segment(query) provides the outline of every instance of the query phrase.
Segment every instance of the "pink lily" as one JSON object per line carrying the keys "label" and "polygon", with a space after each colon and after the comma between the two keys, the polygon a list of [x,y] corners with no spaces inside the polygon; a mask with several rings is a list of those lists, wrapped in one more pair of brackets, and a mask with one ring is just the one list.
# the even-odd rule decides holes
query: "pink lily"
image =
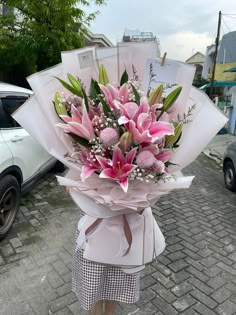
{"label": "pink lily", "polygon": [[68,123],[69,122],[74,121],[80,123],[81,123],[82,120],[82,116],[78,109],[73,105],[71,107],[71,116],[65,115],[60,115],[60,116],[64,121]]}
{"label": "pink lily", "polygon": [[109,90],[106,86],[100,84],[99,86],[101,90],[105,97],[105,99],[106,101],[113,110],[115,109],[115,107],[113,103],[114,98],[113,97]]}
{"label": "pink lily", "polygon": [[128,83],[127,85],[126,83],[124,84],[120,87],[119,94],[119,99],[123,104],[128,102],[131,99],[130,94]]}
{"label": "pink lily", "polygon": [[120,185],[124,192],[127,192],[128,188],[128,176],[137,166],[133,164],[132,164],[135,157],[136,156],[137,148],[132,149],[127,155],[125,158],[123,154],[119,147],[116,147],[113,152],[112,160],[108,160],[100,156],[96,156],[97,160],[102,168],[103,169],[99,176],[101,178],[109,178],[117,181]]}
{"label": "pink lily", "polygon": [[173,124],[166,122],[161,121],[157,121],[152,124],[149,129],[149,133],[152,138],[152,142],[154,142],[158,140],[163,138],[164,136],[169,135],[173,135],[175,130]]}
{"label": "pink lily", "polygon": [[[83,183],[88,177],[89,177],[96,171],[100,171],[101,169],[101,167],[96,158],[95,155],[91,155],[91,151],[88,149],[84,149],[80,154],[80,158],[83,164],[85,164],[82,166],[81,179]],[[73,158],[73,155],[72,156]]]}
{"label": "pink lily", "polygon": [[114,101],[117,101],[123,104],[128,102],[130,98],[130,93],[127,84],[123,84],[120,88],[118,86],[114,85],[108,84],[106,86],[99,84],[100,88],[105,97],[106,102],[110,105],[111,108],[115,110],[116,108],[114,104]]}
{"label": "pink lily", "polygon": [[156,159],[162,161],[164,163],[170,160],[172,153],[172,151],[170,150],[166,150],[168,149],[160,151],[158,155],[156,155]]}
{"label": "pink lily", "polygon": [[142,113],[148,113],[149,111],[149,106],[147,102],[146,102],[144,98],[139,107],[136,103],[132,102],[130,102],[123,104],[119,103],[115,103],[115,104],[121,111],[122,115],[119,119],[118,122],[120,125],[128,123],[131,120],[133,120],[136,124],[137,120]]}
{"label": "pink lily", "polygon": [[144,142],[149,143],[151,142],[151,138],[148,133],[148,130],[140,130],[138,129],[133,121],[130,121],[127,128],[131,133],[133,137],[133,141],[135,144],[139,144],[144,143]]}
{"label": "pink lily", "polygon": [[83,108],[82,116],[80,113],[73,105],[72,107],[72,117],[64,115],[61,115],[61,118],[68,124],[57,124],[58,127],[63,128],[66,133],[72,133],[88,140],[92,140],[95,136],[94,131],[92,124],[92,123],[89,117],[85,105]]}
{"label": "pink lily", "polygon": [[139,115],[136,125],[133,119],[129,121],[127,128],[132,134],[133,135],[134,143],[139,144],[146,142],[147,143],[154,143],[158,140],[163,138],[166,135],[170,135],[174,134],[174,127],[172,124],[165,122],[157,121],[159,122],[152,122],[152,116],[147,114],[143,113]]}
{"label": "pink lily", "polygon": [[158,155],[160,150],[159,149],[158,145],[154,144],[143,144],[145,145],[140,145],[139,148],[139,153],[145,150],[147,150],[154,154],[154,156],[157,156]]}

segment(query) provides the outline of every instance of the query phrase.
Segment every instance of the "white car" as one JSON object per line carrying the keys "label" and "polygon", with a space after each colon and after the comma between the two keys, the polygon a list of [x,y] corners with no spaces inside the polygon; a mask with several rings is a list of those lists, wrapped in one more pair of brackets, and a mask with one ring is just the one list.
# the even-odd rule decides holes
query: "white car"
{"label": "white car", "polygon": [[223,167],[225,184],[226,188],[234,192],[236,192],[236,141],[234,141],[227,147],[225,152],[224,154],[224,158]]}
{"label": "white car", "polygon": [[51,156],[12,118],[11,114],[25,102],[29,98],[32,93],[30,90],[11,85],[10,84],[0,83],[0,240],[4,237],[9,230],[13,223],[17,212],[21,193],[27,190],[38,178],[56,163],[56,160]]}

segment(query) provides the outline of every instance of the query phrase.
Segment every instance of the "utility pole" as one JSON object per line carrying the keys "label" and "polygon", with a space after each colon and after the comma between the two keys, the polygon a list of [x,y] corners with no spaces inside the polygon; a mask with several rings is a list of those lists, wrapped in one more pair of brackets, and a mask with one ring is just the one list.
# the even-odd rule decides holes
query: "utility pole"
{"label": "utility pole", "polygon": [[217,57],[218,51],[219,42],[220,36],[221,20],[221,11],[219,11],[218,24],[217,32],[217,36],[215,40],[215,48],[213,64],[212,76],[211,78],[210,91],[209,95],[212,100],[213,88],[215,76],[215,70]]}

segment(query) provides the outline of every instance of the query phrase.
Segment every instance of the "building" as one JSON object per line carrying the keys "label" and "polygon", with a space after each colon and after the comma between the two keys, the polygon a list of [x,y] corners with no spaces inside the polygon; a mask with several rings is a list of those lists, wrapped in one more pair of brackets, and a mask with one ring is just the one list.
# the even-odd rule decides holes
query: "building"
{"label": "building", "polygon": [[189,58],[185,61],[187,63],[195,66],[196,68],[195,77],[194,75],[194,80],[196,80],[200,79],[202,75],[203,67],[204,63],[205,55],[200,52],[197,52],[194,54]]}
{"label": "building", "polygon": [[[224,71],[231,68],[236,66],[236,31],[227,33],[223,36],[220,42],[217,55],[215,73],[215,81],[232,81],[236,80],[236,76],[235,73],[225,72]],[[214,60],[215,48],[215,44],[207,47],[202,76],[205,79],[210,80],[212,76],[212,72]]]}
{"label": "building", "polygon": [[203,68],[202,73],[202,78],[206,80],[210,80],[211,76],[212,69],[214,60],[215,48],[215,44],[211,44],[213,45],[207,46],[205,56]]}
{"label": "building", "polygon": [[110,40],[103,34],[95,34],[88,30],[87,31],[85,35],[85,46],[91,46],[95,45],[99,47],[110,47],[114,46]]}
{"label": "building", "polygon": [[[232,114],[232,108],[236,107],[234,98],[232,98],[232,92],[235,88],[231,86],[235,86],[236,76],[236,72],[224,72],[230,69],[236,67],[236,31],[233,32],[230,32],[224,35],[223,36],[220,42],[217,54],[215,70],[214,78],[215,84],[214,82],[213,94],[217,103],[218,107],[225,111],[226,113],[231,112],[228,116],[229,116],[229,121],[228,126],[231,126],[228,131],[235,134],[234,126],[232,129],[231,127],[235,125],[235,118]],[[204,79],[211,80],[215,54],[215,49],[216,45],[214,44],[207,47],[202,76]],[[231,101],[234,107],[230,107]]]}
{"label": "building", "polygon": [[159,39],[155,36],[154,36],[152,32],[142,32],[138,30],[125,30],[123,37],[123,42],[132,42],[155,41],[159,41]]}
{"label": "building", "polygon": [[232,31],[234,32],[230,32],[224,35],[223,36],[221,40],[217,56],[217,64],[222,64],[236,62],[236,31]]}
{"label": "building", "polygon": [[138,30],[128,30],[126,29],[123,36],[122,41],[131,43],[132,42],[155,42],[157,45],[157,57],[160,57],[160,39],[151,32],[142,32]]}
{"label": "building", "polygon": [[234,67],[236,67],[236,31],[232,32],[230,32],[224,35],[221,40],[217,56],[215,74],[215,80],[220,81],[235,81],[236,79],[236,73],[224,72],[224,71]]}

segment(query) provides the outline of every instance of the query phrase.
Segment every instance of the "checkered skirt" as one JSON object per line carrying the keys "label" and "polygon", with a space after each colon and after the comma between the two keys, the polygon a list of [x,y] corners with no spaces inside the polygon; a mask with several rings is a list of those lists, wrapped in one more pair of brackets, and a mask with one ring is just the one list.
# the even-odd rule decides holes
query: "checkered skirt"
{"label": "checkered skirt", "polygon": [[[124,273],[119,267],[100,264],[84,259],[82,250],[75,250],[74,253],[72,265],[72,289],[81,303],[82,308],[88,310],[92,308],[95,303],[101,300],[107,300],[128,303],[134,303],[138,301],[140,288],[140,273],[128,274]],[[79,234],[77,230],[76,235],[76,240]]]}

